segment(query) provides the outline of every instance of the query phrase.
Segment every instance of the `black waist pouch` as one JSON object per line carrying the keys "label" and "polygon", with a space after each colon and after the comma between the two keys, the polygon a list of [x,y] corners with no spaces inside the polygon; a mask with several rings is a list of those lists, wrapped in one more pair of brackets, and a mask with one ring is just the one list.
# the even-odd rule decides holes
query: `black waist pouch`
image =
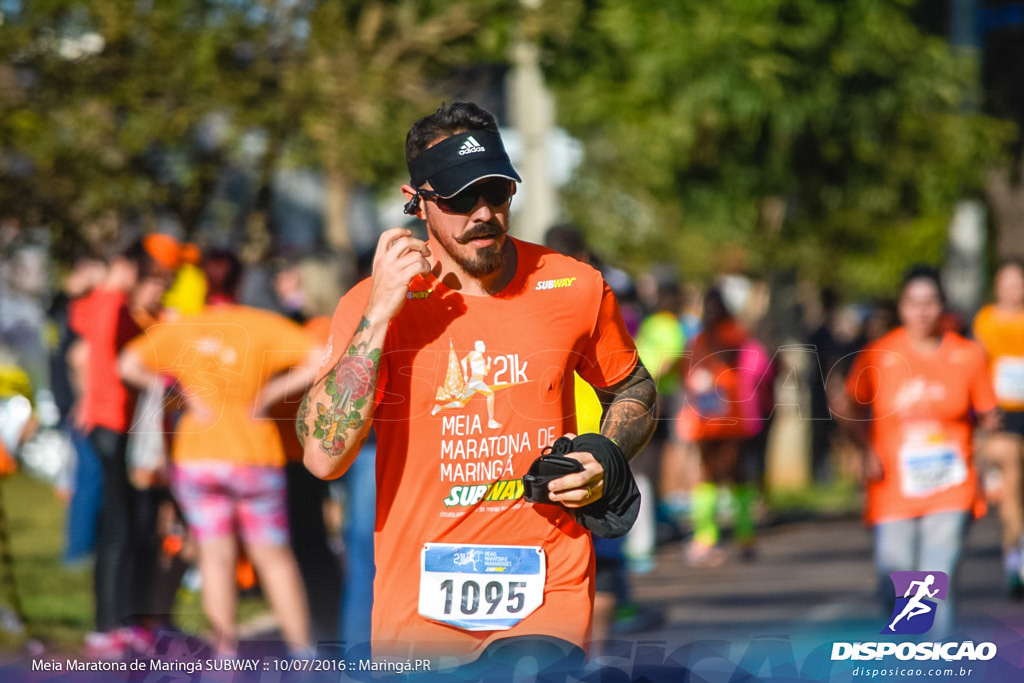
{"label": "black waist pouch", "polygon": [[542,455],[532,464],[527,474],[523,476],[524,498],[530,502],[553,504],[549,499],[547,486],[550,481],[570,473],[582,471],[583,467],[579,462],[562,454],[573,452],[587,452],[592,454],[604,468],[604,491],[601,499],[583,507],[571,510],[578,523],[596,535],[607,538],[617,538],[626,534],[635,522],[639,509],[641,496],[627,460],[618,445],[606,437],[596,434],[584,434],[573,440],[561,437],[543,451]]}
{"label": "black waist pouch", "polygon": [[[543,454],[531,464],[527,474],[523,476],[524,496],[526,500],[534,503],[551,504],[557,505],[558,503],[550,500],[549,495],[548,484],[553,480],[569,474],[582,471],[583,467],[579,461],[557,454],[571,452],[571,441],[562,436],[555,444],[544,449]],[[559,440],[566,443],[560,445]]]}

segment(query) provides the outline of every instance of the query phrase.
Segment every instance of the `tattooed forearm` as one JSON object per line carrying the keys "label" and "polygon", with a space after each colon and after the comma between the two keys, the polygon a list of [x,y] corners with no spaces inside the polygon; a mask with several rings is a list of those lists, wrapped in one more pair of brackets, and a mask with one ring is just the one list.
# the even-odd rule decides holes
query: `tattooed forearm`
{"label": "tattooed forearm", "polygon": [[[297,432],[306,450],[308,460],[312,452],[317,459],[324,456],[332,460],[348,455],[365,437],[374,407],[373,397],[376,390],[381,358],[381,342],[373,340],[369,322],[364,316],[355,332],[346,351],[328,374],[309,391],[299,408]],[[315,445],[307,444],[311,436]]]}
{"label": "tattooed forearm", "polygon": [[321,450],[332,456],[342,453],[350,434],[359,432],[366,423],[368,416],[366,410],[371,390],[375,388],[381,353],[380,349],[366,350],[361,345],[351,347],[334,368],[326,375],[324,390],[329,400],[316,403],[313,419],[313,437],[319,440]]}
{"label": "tattooed forearm", "polygon": [[653,380],[644,366],[638,363],[637,367],[627,379],[603,392],[602,401],[605,405],[605,411],[601,429],[603,435],[615,441],[629,459],[635,457],[649,440],[654,430],[657,418],[656,400],[657,396]]}

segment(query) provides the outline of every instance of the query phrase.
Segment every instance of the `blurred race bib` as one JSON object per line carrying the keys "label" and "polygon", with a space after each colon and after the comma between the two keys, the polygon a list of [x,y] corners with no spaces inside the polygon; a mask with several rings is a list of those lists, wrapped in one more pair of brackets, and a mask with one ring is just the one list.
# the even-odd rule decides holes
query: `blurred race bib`
{"label": "blurred race bib", "polygon": [[996,362],[994,368],[994,387],[996,395],[1001,402],[1014,403],[1024,403],[1024,357],[1001,357]]}
{"label": "blurred race bib", "polygon": [[900,480],[902,493],[908,497],[924,497],[963,483],[967,477],[967,467],[962,453],[956,444],[944,442],[936,443],[918,443],[904,444],[899,453]]}

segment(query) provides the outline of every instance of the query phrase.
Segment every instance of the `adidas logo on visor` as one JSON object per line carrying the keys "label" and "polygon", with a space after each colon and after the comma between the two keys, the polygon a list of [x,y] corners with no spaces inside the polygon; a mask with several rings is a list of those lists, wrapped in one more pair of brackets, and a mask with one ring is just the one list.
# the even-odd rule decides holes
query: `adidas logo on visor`
{"label": "adidas logo on visor", "polygon": [[485,151],[485,149],[473,136],[469,136],[459,150],[459,155],[465,155]]}

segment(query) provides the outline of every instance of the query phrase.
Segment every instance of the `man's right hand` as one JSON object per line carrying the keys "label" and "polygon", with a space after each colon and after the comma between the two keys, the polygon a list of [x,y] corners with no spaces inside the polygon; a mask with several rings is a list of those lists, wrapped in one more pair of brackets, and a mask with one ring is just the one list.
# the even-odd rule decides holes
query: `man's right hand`
{"label": "man's right hand", "polygon": [[412,232],[404,228],[394,228],[386,231],[380,236],[374,258],[371,290],[365,316],[372,322],[390,321],[397,314],[406,301],[410,283],[415,276],[430,273],[431,265],[427,259],[431,254],[425,242],[412,236]]}

